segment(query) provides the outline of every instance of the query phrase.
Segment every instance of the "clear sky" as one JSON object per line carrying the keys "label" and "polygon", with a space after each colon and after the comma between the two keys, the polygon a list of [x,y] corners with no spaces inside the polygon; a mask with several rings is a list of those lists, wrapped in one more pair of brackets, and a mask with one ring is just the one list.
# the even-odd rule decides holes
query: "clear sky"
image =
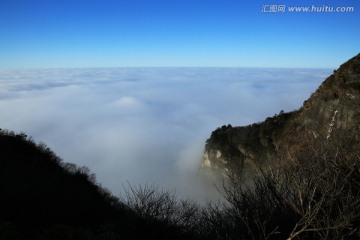
{"label": "clear sky", "polygon": [[[218,67],[326,67],[333,68],[360,52],[360,0],[308,0],[304,1],[290,0],[277,1],[277,0],[174,0],[0,0],[0,68],[90,67],[180,67],[184,66],[195,67],[201,66]],[[354,7],[354,12],[290,12],[288,8],[294,6],[313,7]],[[285,12],[270,12],[270,5],[286,5]]]}

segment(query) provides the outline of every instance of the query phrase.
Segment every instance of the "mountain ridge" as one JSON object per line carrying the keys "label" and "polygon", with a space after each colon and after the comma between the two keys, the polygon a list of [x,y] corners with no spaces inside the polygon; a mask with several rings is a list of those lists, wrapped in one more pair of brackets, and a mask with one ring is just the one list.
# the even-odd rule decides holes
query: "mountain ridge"
{"label": "mountain ridge", "polygon": [[[139,188],[129,185],[128,194],[119,198],[112,195],[110,191],[100,185],[87,167],[79,167],[74,164],[65,162],[43,143],[36,143],[24,133],[16,133],[12,131],[0,129],[0,240],[95,240],[144,239],[192,239],[196,234],[179,223],[170,222],[159,209],[166,204],[175,209],[180,208],[177,201],[162,201],[163,197],[172,196],[168,193],[158,192],[157,188],[149,186]],[[175,213],[167,214],[174,218]],[[155,202],[159,205],[154,207]],[[153,214],[155,211],[158,215]]]}
{"label": "mountain ridge", "polygon": [[277,115],[268,118],[262,122],[240,127],[233,127],[230,125],[225,125],[213,131],[210,137],[206,142],[202,163],[202,169],[214,170],[226,174],[231,170],[246,175],[247,169],[265,164],[269,159],[278,157],[280,154],[285,152],[298,158],[305,150],[304,146],[309,143],[314,144],[336,138],[345,145],[347,141],[360,142],[360,53],[343,64],[328,77],[309,98],[305,101],[300,109],[292,112],[286,113],[282,111]]}

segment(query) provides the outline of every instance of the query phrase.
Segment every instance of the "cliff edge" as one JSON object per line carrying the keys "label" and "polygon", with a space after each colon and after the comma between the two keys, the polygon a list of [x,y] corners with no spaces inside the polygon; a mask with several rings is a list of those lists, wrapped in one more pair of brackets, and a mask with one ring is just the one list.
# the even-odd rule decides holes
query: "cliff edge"
{"label": "cliff edge", "polygon": [[202,165],[202,168],[220,171],[226,174],[230,171],[234,171],[238,174],[245,174],[249,168],[266,164],[270,158],[274,158],[285,152],[293,156],[300,156],[305,150],[305,145],[314,145],[335,139],[340,144],[346,144],[350,142],[360,145],[360,54],[354,57],[343,64],[333,74],[327,78],[302,106],[299,110],[287,113],[282,112],[278,115],[268,118],[262,122],[240,127],[233,127],[230,125],[225,125],[212,132],[211,136],[206,142]]}

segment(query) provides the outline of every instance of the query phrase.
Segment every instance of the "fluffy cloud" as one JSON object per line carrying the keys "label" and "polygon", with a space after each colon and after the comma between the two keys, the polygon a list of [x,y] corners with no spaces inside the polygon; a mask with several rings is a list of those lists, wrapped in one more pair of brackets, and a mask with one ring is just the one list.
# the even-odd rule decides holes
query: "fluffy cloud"
{"label": "fluffy cloud", "polygon": [[97,175],[98,181],[112,190],[114,194],[119,194],[127,180],[132,183],[154,183],[166,188],[176,188],[181,195],[189,194],[195,197],[204,196],[210,191],[197,175],[205,140],[215,128],[225,124],[244,125],[260,121],[282,110],[288,111],[299,108],[310,95],[329,74],[331,70],[311,69],[257,69],[235,68],[121,68],[107,69],[95,68],[89,69],[0,70],[0,127],[18,131],[25,131],[37,141],[43,141],[66,161],[88,166]]}

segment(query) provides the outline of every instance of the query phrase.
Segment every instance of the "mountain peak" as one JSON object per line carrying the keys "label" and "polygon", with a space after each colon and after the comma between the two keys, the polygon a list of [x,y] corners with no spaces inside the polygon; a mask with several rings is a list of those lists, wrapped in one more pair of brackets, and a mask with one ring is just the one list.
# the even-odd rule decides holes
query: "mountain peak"
{"label": "mountain peak", "polygon": [[240,127],[224,126],[215,130],[207,141],[203,158],[203,168],[226,172],[234,169],[238,173],[246,173],[249,167],[261,165],[265,163],[270,159],[279,156],[280,153],[286,152],[295,157],[301,155],[305,150],[305,145],[323,143],[327,141],[336,141],[340,144],[345,144],[349,141],[357,143],[356,144],[360,143],[360,53],[339,67],[332,75],[327,78],[303,105],[299,110],[288,113],[281,113],[262,122]]}

